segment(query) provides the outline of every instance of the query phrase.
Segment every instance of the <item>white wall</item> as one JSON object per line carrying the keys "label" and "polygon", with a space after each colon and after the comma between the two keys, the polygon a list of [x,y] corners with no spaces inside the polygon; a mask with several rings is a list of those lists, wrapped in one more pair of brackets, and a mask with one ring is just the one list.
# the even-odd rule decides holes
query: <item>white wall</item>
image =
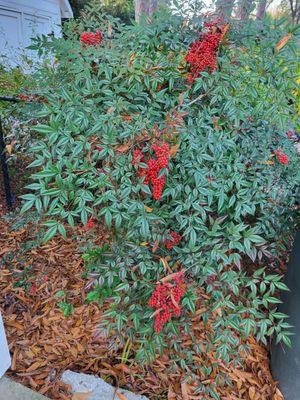
{"label": "white wall", "polygon": [[32,37],[42,34],[46,34],[54,32],[56,36],[60,35],[61,13],[59,0],[0,0],[0,62],[8,66],[25,65],[21,58],[25,55],[34,59],[35,57],[32,51],[26,51],[25,47],[29,45]]}
{"label": "white wall", "polygon": [[0,313],[0,378],[6,371],[10,366],[11,365],[11,361],[7,342],[2,319],[1,312]]}

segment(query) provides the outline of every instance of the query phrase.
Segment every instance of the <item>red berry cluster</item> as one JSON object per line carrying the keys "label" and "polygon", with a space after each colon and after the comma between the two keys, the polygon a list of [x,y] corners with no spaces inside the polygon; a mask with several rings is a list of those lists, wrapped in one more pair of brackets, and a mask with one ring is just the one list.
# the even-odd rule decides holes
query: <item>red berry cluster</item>
{"label": "red berry cluster", "polygon": [[186,62],[190,64],[190,72],[187,77],[188,82],[192,83],[197,77],[199,77],[202,71],[207,71],[211,73],[215,70],[217,63],[217,50],[221,39],[223,34],[222,30],[217,27],[214,22],[205,24],[205,28],[209,31],[200,35],[200,39],[192,43],[188,53],[185,58]]}
{"label": "red berry cluster", "polygon": [[87,223],[84,227],[83,229],[85,232],[89,230],[90,229],[92,229],[95,225],[95,221],[92,217],[88,219]]}
{"label": "red berry cluster", "polygon": [[144,156],[141,150],[137,149],[136,148],[133,152],[132,164],[133,166],[137,163],[141,162],[144,157]]}
{"label": "red berry cluster", "polygon": [[289,163],[289,159],[287,155],[280,150],[278,149],[276,150],[274,151],[276,152],[274,152],[277,158],[278,162],[284,165],[288,165]]}
{"label": "red berry cluster", "polygon": [[181,307],[179,304],[182,298],[186,291],[186,286],[184,280],[183,272],[180,272],[172,278],[172,283],[169,282],[157,284],[153,293],[149,301],[149,306],[156,309],[155,316],[154,329],[157,334],[162,330],[164,325],[174,316],[180,316],[181,312]]}
{"label": "red berry cluster", "polygon": [[[147,185],[152,184],[152,194],[154,199],[158,200],[161,198],[166,179],[165,175],[159,177],[159,174],[163,168],[167,168],[169,161],[170,156],[168,143],[164,143],[160,145],[156,144],[152,145],[151,149],[155,152],[155,157],[151,157],[147,164],[147,168],[138,168],[138,177],[144,177],[144,183]],[[138,150],[134,150],[133,155],[132,164],[134,165],[140,162],[145,162],[144,155],[141,150],[136,149]]]}
{"label": "red berry cluster", "polygon": [[18,96],[20,100],[22,100],[26,102],[28,102],[32,100],[32,97],[25,94],[19,94]]}
{"label": "red berry cluster", "polygon": [[99,30],[94,33],[88,32],[84,32],[81,34],[80,41],[83,45],[93,46],[97,46],[98,45],[102,42],[103,38],[103,33]]}
{"label": "red berry cluster", "polygon": [[171,250],[174,246],[178,245],[182,238],[179,234],[173,231],[171,231],[170,230],[169,235],[171,238],[172,239],[165,239],[163,242],[164,245],[166,249]]}
{"label": "red berry cluster", "polygon": [[207,278],[207,282],[210,284],[212,284],[216,279],[216,275],[211,275]]}

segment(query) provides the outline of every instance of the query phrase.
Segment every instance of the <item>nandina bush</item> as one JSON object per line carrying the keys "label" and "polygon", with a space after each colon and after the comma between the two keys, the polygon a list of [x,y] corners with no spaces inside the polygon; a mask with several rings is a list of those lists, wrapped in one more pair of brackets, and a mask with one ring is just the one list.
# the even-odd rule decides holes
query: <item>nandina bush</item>
{"label": "nandina bush", "polygon": [[[150,25],[123,27],[114,20],[98,17],[89,12],[85,18],[67,29],[66,38],[36,41],[39,52],[50,51],[57,56],[57,62],[37,72],[36,79],[40,84],[41,105],[37,105],[34,130],[41,136],[32,150],[36,160],[30,166],[40,169],[32,177],[23,211],[36,207],[47,229],[45,241],[58,232],[67,236],[75,225],[81,225],[85,233],[93,234],[98,224],[105,224],[111,233],[110,249],[89,249],[84,258],[89,270],[98,275],[88,301],[100,299],[106,308],[105,329],[139,344],[137,358],[146,361],[165,351],[197,382],[196,392],[212,396],[213,390],[201,382],[214,366],[200,366],[192,360],[204,351],[213,351],[216,359],[237,364],[247,348],[244,340],[251,335],[264,342],[272,335],[289,345],[289,325],[285,320],[286,316],[278,311],[278,291],[287,289],[280,276],[272,271],[278,264],[296,226],[296,203],[299,165],[295,145],[298,135],[290,135],[296,121],[293,37],[281,48],[276,46],[285,33],[282,28],[267,25],[248,26],[241,30],[218,21],[185,22],[179,14],[156,16]],[[192,332],[195,315],[209,326],[201,345],[193,335],[190,349],[183,345],[181,337]],[[88,39],[100,31],[101,40],[80,40],[89,31]],[[203,44],[218,33],[212,47]],[[226,381],[225,377],[217,377],[215,385]]]}

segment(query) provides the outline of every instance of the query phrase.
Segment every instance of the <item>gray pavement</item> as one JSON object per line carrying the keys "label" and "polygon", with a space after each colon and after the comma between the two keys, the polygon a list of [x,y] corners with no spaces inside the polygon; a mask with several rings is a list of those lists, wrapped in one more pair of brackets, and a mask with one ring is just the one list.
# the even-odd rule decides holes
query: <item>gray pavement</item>
{"label": "gray pavement", "polygon": [[49,400],[49,399],[42,395],[37,393],[22,385],[4,376],[0,380],[0,400]]}
{"label": "gray pavement", "polygon": [[117,393],[121,393],[123,395],[122,399],[126,396],[126,400],[148,400],[147,397],[135,394],[129,391],[122,389],[117,390],[113,387],[100,378],[95,376],[81,373],[77,373],[68,370],[63,373],[62,377],[62,381],[71,386],[73,393],[89,393],[88,400],[121,400]]}

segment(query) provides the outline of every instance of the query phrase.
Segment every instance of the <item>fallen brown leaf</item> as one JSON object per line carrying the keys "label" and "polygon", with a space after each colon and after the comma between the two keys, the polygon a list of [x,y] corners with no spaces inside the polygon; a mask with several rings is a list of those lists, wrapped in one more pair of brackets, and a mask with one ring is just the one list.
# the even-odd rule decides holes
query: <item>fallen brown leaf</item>
{"label": "fallen brown leaf", "polygon": [[213,117],[212,119],[215,130],[216,130],[218,131],[220,127],[219,124],[218,119],[217,117]]}
{"label": "fallen brown leaf", "polygon": [[275,49],[278,51],[282,49],[291,38],[292,36],[292,34],[290,33],[286,35],[276,44]]}
{"label": "fallen brown leaf", "polygon": [[77,392],[73,394],[72,399],[73,400],[88,400],[91,396],[92,392]]}
{"label": "fallen brown leaf", "polygon": [[[160,282],[165,283],[170,281],[174,279],[175,276],[177,276],[178,272],[174,272],[176,273],[173,273],[161,279]],[[179,272],[184,273],[185,270],[183,269]],[[161,260],[163,260],[162,257]]]}
{"label": "fallen brown leaf", "polygon": [[112,113],[116,110],[115,109],[114,107],[109,107],[107,111],[108,114],[114,114]]}
{"label": "fallen brown leaf", "polygon": [[249,388],[249,394],[250,400],[254,400],[255,396],[255,392],[256,394],[255,389],[253,386]]}
{"label": "fallen brown leaf", "polygon": [[179,149],[180,145],[181,144],[178,144],[171,146],[170,151],[169,153],[171,158],[173,158],[177,153]]}
{"label": "fallen brown leaf", "polygon": [[123,394],[118,391],[116,393],[120,400],[128,400],[128,398]]}
{"label": "fallen brown leaf", "polygon": [[129,144],[122,144],[124,145],[119,145],[116,149],[118,152],[123,153],[127,152],[131,147]]}
{"label": "fallen brown leaf", "polygon": [[187,383],[183,381],[181,384],[181,390],[182,396],[182,400],[189,400],[189,387]]}

